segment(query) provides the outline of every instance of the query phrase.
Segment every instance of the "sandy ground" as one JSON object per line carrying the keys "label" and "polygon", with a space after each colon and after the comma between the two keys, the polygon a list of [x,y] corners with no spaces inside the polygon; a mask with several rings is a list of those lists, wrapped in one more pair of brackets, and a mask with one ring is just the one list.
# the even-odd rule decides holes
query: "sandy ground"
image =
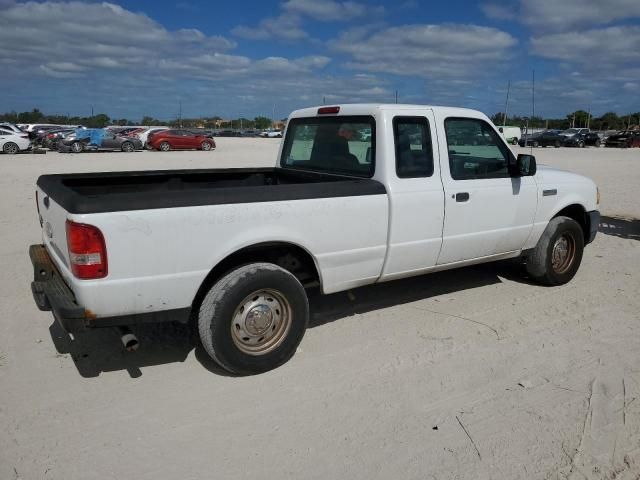
{"label": "sandy ground", "polygon": [[587,174],[601,186],[603,219],[599,237],[586,251],[580,272],[570,284],[554,289],[528,284],[518,264],[500,263],[441,273],[312,299],[312,324],[297,354],[287,365],[263,375],[245,378],[226,377],[206,357],[186,326],[136,328],[143,346],[137,354],[124,354],[113,331],[93,331],[72,340],[58,329],[49,313],[37,311],[28,288],[33,276],[26,248],[40,237],[34,202],[34,182],[41,173],[138,169],[261,166],[273,164],[279,140],[221,138],[216,152],[0,156],[0,283],[0,479],[236,479],[471,479],[640,478],[640,203],[637,190],[640,180],[640,150],[570,149],[535,149],[538,161]]}

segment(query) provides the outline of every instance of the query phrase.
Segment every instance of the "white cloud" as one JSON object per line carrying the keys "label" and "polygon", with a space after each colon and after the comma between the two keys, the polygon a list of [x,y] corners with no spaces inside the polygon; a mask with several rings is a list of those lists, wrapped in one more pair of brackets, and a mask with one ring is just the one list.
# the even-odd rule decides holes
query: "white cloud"
{"label": "white cloud", "polygon": [[518,41],[507,33],[493,28],[470,25],[444,24],[446,25],[404,25],[370,32],[360,29],[346,32],[330,45],[336,50],[351,55],[350,68],[372,72],[382,72],[400,75],[416,75],[428,79],[444,79],[472,77],[495,72],[509,55]]}
{"label": "white cloud", "polygon": [[318,21],[346,21],[370,15],[378,15],[384,12],[384,7],[367,5],[352,1],[339,2],[332,0],[288,0],[280,6],[282,12],[279,16],[265,18],[256,26],[239,25],[232,29],[232,34],[241,38],[255,40],[278,39],[288,41],[300,40],[309,38],[308,33],[302,28],[303,18],[311,18]]}
{"label": "white cloud", "polygon": [[483,5],[482,9],[488,17],[502,20],[517,20],[539,31],[561,31],[569,29],[599,25],[604,25],[615,21],[640,17],[640,1],[635,0],[519,0],[513,3],[505,2],[490,2]]}
{"label": "white cloud", "polygon": [[379,14],[384,12],[384,8],[380,6],[372,6],[361,3],[351,1],[339,2],[331,0],[317,1],[319,0],[288,0],[283,4],[282,8],[286,11],[291,13],[309,17],[321,21],[344,21],[372,14]]}
{"label": "white cloud", "polygon": [[[602,70],[603,66],[619,66],[636,62],[640,62],[640,26],[618,26],[577,32],[560,33],[540,36],[531,38],[532,53],[545,58],[564,61],[588,66],[590,70]],[[612,73],[607,71],[607,75]]]}

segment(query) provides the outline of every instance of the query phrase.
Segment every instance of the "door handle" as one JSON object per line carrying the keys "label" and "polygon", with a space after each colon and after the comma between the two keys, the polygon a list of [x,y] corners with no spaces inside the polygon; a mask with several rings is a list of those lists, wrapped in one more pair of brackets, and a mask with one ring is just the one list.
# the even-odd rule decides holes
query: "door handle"
{"label": "door handle", "polygon": [[455,196],[456,202],[466,202],[469,200],[470,196],[468,192],[463,192],[459,193],[456,193]]}

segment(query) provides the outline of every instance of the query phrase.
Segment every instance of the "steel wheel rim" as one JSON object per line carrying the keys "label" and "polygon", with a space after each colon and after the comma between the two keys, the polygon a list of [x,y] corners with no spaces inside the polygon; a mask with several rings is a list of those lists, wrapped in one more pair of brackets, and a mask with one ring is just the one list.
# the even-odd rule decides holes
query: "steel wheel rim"
{"label": "steel wheel rim", "polygon": [[10,143],[6,145],[5,146],[5,152],[9,154],[16,154],[18,151],[18,147],[16,144]]}
{"label": "steel wheel rim", "polygon": [[203,150],[207,151],[211,149],[211,145],[207,142],[203,142],[201,146],[202,146],[202,150]]}
{"label": "steel wheel rim", "polygon": [[570,233],[565,233],[556,239],[552,252],[552,267],[555,273],[562,274],[569,270],[573,263],[576,251],[576,245],[575,238]]}
{"label": "steel wheel rim", "polygon": [[233,343],[243,353],[254,356],[264,355],[272,351],[282,344],[290,329],[292,318],[292,310],[289,303],[282,293],[273,289],[262,289],[253,292],[242,300],[234,312],[230,326]]}

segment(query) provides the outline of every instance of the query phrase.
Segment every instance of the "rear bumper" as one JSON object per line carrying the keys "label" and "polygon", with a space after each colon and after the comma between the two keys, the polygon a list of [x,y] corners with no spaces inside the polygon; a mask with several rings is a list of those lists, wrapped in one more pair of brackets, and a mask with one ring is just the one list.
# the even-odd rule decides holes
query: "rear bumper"
{"label": "rear bumper", "polygon": [[53,312],[55,318],[65,331],[72,333],[85,329],[86,312],[84,308],[77,303],[72,291],[67,286],[43,245],[30,245],[29,254],[34,270],[34,280],[31,284],[32,293],[36,304],[40,310]]}
{"label": "rear bumper", "polygon": [[595,210],[593,211],[587,212],[587,216],[589,224],[589,233],[586,244],[592,243],[595,238],[599,227],[600,215],[599,211]]}
{"label": "rear bumper", "polygon": [[78,303],[73,293],[64,281],[59,271],[51,259],[44,245],[30,245],[29,254],[34,270],[34,281],[30,284],[34,300],[39,309],[45,311],[52,311],[56,320],[64,330],[70,333],[77,333],[88,328],[110,327],[146,323],[156,323],[172,321],[187,323],[191,315],[191,308],[185,308],[143,313],[108,317],[98,317]]}

